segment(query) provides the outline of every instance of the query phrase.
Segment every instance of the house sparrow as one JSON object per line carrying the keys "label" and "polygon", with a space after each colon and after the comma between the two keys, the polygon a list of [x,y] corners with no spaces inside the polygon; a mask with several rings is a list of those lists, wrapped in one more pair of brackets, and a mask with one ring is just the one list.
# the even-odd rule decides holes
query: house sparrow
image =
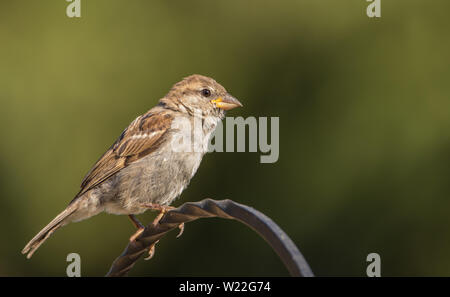
{"label": "house sparrow", "polygon": [[[113,214],[128,215],[138,230],[130,240],[134,240],[144,228],[134,216],[150,209],[161,211],[154,224],[186,187],[196,172],[203,156],[207,151],[209,139],[216,126],[224,117],[226,111],[243,105],[233,97],[219,84],[211,78],[199,75],[190,75],[174,85],[167,95],[160,100],[159,104],[134,120],[123,132],[117,140],[96,163],[82,181],[81,190],[63,211],[58,215],[31,240],[22,251],[29,258],[52,233],[68,223],[84,220],[104,211]],[[191,150],[177,150],[177,141],[186,136],[186,132],[174,123],[182,121],[195,127],[195,121],[200,121],[203,134],[200,145]]]}

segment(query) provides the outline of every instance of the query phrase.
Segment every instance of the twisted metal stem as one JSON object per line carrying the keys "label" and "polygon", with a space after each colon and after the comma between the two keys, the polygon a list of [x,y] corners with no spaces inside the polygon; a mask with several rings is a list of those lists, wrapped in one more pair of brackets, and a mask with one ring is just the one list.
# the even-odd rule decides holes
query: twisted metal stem
{"label": "twisted metal stem", "polygon": [[243,223],[250,227],[268,242],[281,259],[292,276],[314,276],[308,264],[294,243],[283,230],[268,217],[260,212],[248,206],[237,203],[231,200],[219,200],[205,199],[198,202],[188,202],[177,208],[167,211],[156,226],[149,224],[139,236],[133,241],[129,243],[121,255],[115,260],[106,276],[124,276],[129,272],[136,262],[147,250],[150,246],[156,242],[168,232],[178,227],[181,223],[185,223],[202,218],[218,217],[226,219],[234,219]]}

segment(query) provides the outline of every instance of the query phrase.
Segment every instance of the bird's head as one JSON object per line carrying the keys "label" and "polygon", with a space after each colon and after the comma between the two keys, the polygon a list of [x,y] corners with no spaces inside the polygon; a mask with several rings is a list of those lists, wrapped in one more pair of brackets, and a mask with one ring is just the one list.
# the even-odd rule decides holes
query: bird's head
{"label": "bird's head", "polygon": [[181,81],[175,84],[169,92],[161,101],[162,103],[178,110],[178,111],[190,113],[200,112],[204,115],[214,115],[223,117],[225,111],[238,107],[243,106],[239,101],[228,93],[224,87],[211,78],[200,75],[192,75],[185,78]]}

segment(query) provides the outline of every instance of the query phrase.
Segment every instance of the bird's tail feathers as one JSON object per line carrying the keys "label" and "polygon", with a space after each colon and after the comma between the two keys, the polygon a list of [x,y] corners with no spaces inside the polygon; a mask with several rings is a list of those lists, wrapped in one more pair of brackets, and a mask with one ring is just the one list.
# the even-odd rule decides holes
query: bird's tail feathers
{"label": "bird's tail feathers", "polygon": [[22,254],[27,254],[27,259],[31,258],[34,253],[56,230],[70,222],[69,221],[68,218],[73,212],[77,210],[78,206],[75,204],[70,204],[66,209],[59,214],[46,226],[35,236],[29,242],[22,251]]}

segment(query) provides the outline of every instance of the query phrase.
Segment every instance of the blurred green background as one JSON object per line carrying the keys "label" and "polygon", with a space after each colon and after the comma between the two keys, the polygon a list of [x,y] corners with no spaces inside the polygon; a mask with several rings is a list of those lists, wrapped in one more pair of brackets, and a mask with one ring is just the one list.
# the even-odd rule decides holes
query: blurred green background
{"label": "blurred green background", "polygon": [[[252,206],[268,215],[285,230],[299,247],[317,276],[365,276],[367,254],[375,252],[381,255],[381,273],[385,276],[450,275],[450,181],[450,74],[449,1],[382,0],[382,18],[369,20],[365,12],[368,2],[362,0],[342,1],[329,0],[267,1],[245,0],[209,1],[130,1],[82,0],[82,19],[70,19],[65,15],[66,1],[9,1],[0,3],[0,129],[2,140],[0,146],[0,276],[65,276],[67,254],[74,252],[81,254],[82,276],[100,276],[105,274],[113,260],[122,252],[134,230],[126,217],[102,214],[85,221],[64,227],[45,243],[29,261],[20,252],[23,246],[77,194],[82,177],[132,120],[156,104],[175,82],[194,72],[213,77],[246,105],[227,116],[276,116],[280,118],[280,158],[276,164],[259,164],[260,153],[215,153],[207,155],[190,185],[174,205],[205,198],[230,199]],[[179,240],[170,232],[158,245],[152,261],[139,261],[130,274],[136,276],[287,276],[287,272],[276,255],[258,235],[237,222],[212,219],[190,223]],[[140,219],[149,223],[154,215],[146,212]]]}

